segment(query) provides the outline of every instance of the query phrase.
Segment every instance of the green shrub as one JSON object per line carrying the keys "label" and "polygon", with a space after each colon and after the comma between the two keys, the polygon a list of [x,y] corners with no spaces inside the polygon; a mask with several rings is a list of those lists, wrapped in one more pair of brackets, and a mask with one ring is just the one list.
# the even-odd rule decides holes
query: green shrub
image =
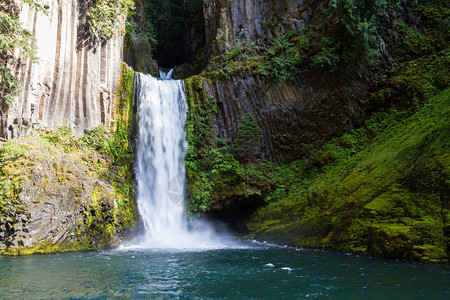
{"label": "green shrub", "polygon": [[102,122],[101,124],[97,126],[90,130],[87,130],[81,139],[87,146],[102,153],[103,153],[107,152],[108,146],[109,130]]}
{"label": "green shrub", "polygon": [[44,134],[43,137],[53,144],[67,153],[68,152],[75,147],[80,147],[80,139],[72,135],[72,129],[69,123],[65,123],[59,127],[53,132],[48,134]]}
{"label": "green shrub", "polygon": [[129,11],[134,8],[134,0],[97,0],[88,9],[86,13],[86,20],[85,22],[96,36],[102,39],[109,39],[113,37],[125,23],[125,19]]}
{"label": "green shrub", "polygon": [[272,47],[269,48],[267,52],[268,59],[260,65],[259,70],[263,75],[275,78],[279,81],[284,81],[290,79],[295,68],[301,61],[301,56],[296,46],[296,41],[297,33],[289,30],[283,33],[277,32],[276,36],[272,43]]}

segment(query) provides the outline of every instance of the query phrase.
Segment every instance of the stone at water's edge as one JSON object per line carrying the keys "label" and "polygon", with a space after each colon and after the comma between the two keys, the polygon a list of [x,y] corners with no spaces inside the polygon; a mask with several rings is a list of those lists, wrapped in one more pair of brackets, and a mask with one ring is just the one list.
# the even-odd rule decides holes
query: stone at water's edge
{"label": "stone at water's edge", "polygon": [[23,140],[14,141],[16,150],[22,147],[28,151],[16,159],[13,155],[8,157],[3,149],[0,165],[1,180],[5,183],[0,187],[0,253],[12,255],[94,249],[109,247],[119,244],[134,225],[137,215],[132,200],[127,198],[120,191],[116,192],[113,185],[117,188],[121,181],[111,182],[110,178],[114,178],[110,158],[90,152],[73,151],[65,153],[51,145],[46,145],[42,138],[34,137]]}

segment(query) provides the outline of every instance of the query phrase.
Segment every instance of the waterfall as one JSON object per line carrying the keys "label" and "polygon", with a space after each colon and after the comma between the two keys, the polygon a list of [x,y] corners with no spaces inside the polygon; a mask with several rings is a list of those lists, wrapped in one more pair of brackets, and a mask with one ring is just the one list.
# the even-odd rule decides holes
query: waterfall
{"label": "waterfall", "polygon": [[184,201],[184,192],[185,174],[184,159],[188,146],[184,129],[186,117],[187,107],[184,90],[184,82],[180,80],[170,80],[171,72],[167,74],[162,72],[161,76],[164,80],[140,73],[136,73],[135,93],[138,117],[137,149],[136,154],[137,198],[138,208],[144,228],[138,242],[138,246],[146,248],[174,248],[178,249],[193,248],[211,248],[224,246],[224,240],[216,235],[208,223],[187,224]]}

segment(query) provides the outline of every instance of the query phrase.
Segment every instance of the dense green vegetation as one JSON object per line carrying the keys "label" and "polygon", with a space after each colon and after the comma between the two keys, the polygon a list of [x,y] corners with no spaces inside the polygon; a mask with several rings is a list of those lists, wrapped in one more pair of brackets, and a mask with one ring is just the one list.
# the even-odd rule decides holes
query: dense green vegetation
{"label": "dense green vegetation", "polygon": [[134,0],[98,0],[96,1],[92,1],[86,13],[86,18],[85,22],[89,27],[92,33],[94,33],[96,37],[107,40],[113,37],[117,33],[123,30],[126,18],[129,12],[134,9]]}
{"label": "dense green vegetation", "polygon": [[380,50],[380,42],[381,38],[380,33],[382,23],[387,24],[389,14],[393,14],[399,7],[400,1],[394,1],[378,0],[374,1],[368,0],[361,1],[345,0],[330,0],[326,12],[327,17],[325,21],[326,27],[324,35],[320,41],[320,50],[313,58],[313,62],[317,65],[330,68],[333,70],[355,67],[359,65],[375,64],[381,55]]}
{"label": "dense green vegetation", "polygon": [[238,125],[238,131],[237,138],[233,141],[224,141],[215,137],[213,121],[217,110],[212,98],[204,94],[202,89],[205,78],[194,76],[186,79],[186,91],[189,110],[187,115],[186,126],[189,148],[186,157],[186,174],[189,185],[188,196],[188,210],[191,215],[198,215],[213,208],[222,208],[224,203],[234,201],[236,196],[247,196],[257,193],[261,193],[261,187],[253,185],[259,181],[254,175],[250,166],[254,165],[258,160],[258,152],[262,131],[251,114],[246,114]]}
{"label": "dense green vegetation", "polygon": [[[361,134],[357,131],[325,146],[321,155],[328,152],[327,156],[333,158],[334,162],[322,169],[323,173],[316,175],[306,184],[291,185],[287,194],[259,211],[247,225],[254,235],[264,239],[278,240],[296,245],[333,249],[349,252],[368,252],[372,254],[400,258],[448,261],[448,223],[450,219],[450,183],[449,179],[450,113],[449,103],[450,91],[447,89],[433,98],[422,108],[409,118],[405,118],[405,114],[391,113],[380,120],[389,124],[387,128],[372,139],[369,146],[353,155],[346,155],[353,140]],[[304,174],[300,167],[300,172],[289,170],[294,177]]]}
{"label": "dense green vegetation", "polygon": [[289,31],[283,32],[276,30],[276,36],[267,47],[258,46],[252,41],[243,41],[237,40],[234,46],[227,50],[224,54],[213,57],[206,69],[202,73],[203,75],[212,78],[223,80],[229,79],[234,75],[249,73],[266,76],[279,81],[283,81],[291,79],[292,75],[300,64],[307,65],[309,55],[316,45],[313,39],[313,32],[311,26],[307,26],[304,31],[300,32]]}

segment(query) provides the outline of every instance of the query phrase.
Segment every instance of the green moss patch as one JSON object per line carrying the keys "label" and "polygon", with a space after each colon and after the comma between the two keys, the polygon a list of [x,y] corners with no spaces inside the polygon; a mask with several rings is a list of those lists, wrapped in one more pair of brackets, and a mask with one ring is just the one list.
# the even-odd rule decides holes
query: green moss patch
{"label": "green moss patch", "polygon": [[449,242],[448,229],[449,196],[450,192],[448,151],[450,143],[450,112],[449,108],[450,90],[445,90],[433,99],[418,112],[379,135],[376,141],[367,148],[348,159],[328,168],[308,185],[289,192],[286,198],[259,210],[248,224],[249,229],[254,233],[250,236],[262,239],[287,241],[296,246],[317,247],[352,252],[366,252],[376,255],[397,258],[442,261],[448,261],[448,248]]}

